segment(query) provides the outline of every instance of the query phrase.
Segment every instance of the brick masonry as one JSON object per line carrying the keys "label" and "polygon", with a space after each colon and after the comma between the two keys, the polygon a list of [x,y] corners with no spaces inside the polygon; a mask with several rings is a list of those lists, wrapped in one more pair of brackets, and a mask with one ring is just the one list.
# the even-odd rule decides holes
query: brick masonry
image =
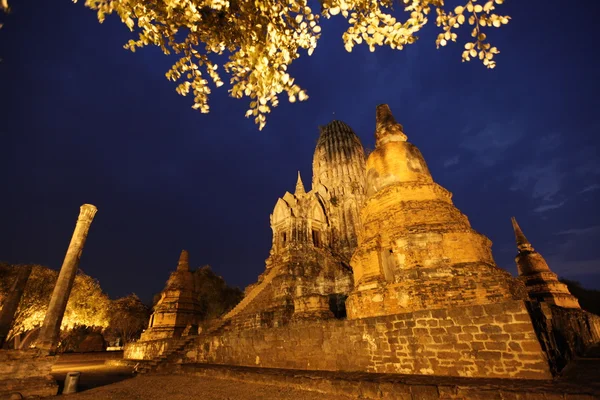
{"label": "brick masonry", "polygon": [[124,349],[123,358],[129,360],[151,360],[159,357],[178,344],[180,340],[172,338],[164,338],[166,339],[161,339],[145,341],[132,342],[127,344]]}
{"label": "brick masonry", "polygon": [[388,374],[372,374],[356,372],[347,373],[333,372],[288,370],[244,367],[236,367],[200,364],[185,364],[178,367],[178,372],[191,375],[219,379],[257,383],[322,393],[326,399],[329,394],[342,394],[355,398],[370,399],[427,400],[443,399],[448,400],[586,400],[597,399],[600,394],[599,385],[584,385],[559,381],[545,381],[502,379],[483,379],[447,377],[415,376]]}
{"label": "brick masonry", "polygon": [[525,304],[522,300],[501,303],[434,310],[425,310],[402,314],[352,320],[300,321],[286,326],[243,330],[226,330],[210,335],[201,335],[182,354],[181,363],[204,363],[309,370],[348,371],[474,377],[545,379],[551,378],[548,362],[538,340]]}
{"label": "brick masonry", "polygon": [[53,365],[56,359],[54,356],[48,356],[44,353],[38,350],[0,350],[0,399],[9,398],[13,393],[20,393],[23,397],[38,396],[42,397],[56,395],[58,390],[58,385],[50,374]]}

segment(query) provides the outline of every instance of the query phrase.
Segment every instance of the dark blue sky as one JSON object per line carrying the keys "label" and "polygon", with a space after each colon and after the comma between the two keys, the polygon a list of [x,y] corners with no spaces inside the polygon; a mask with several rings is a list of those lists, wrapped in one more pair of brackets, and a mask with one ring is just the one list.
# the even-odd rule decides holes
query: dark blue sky
{"label": "dark blue sky", "polygon": [[214,90],[208,115],[190,109],[192,99],[179,96],[164,75],[173,60],[150,48],[132,54],[121,47],[132,36],[115,15],[99,25],[95,13],[79,3],[12,1],[13,10],[0,33],[0,221],[0,261],[41,263],[59,269],[81,204],[88,202],[99,207],[80,264],[113,298],[135,292],[148,302],[161,288],[176,264],[180,249],[189,249],[192,266],[210,265],[231,284],[244,287],[262,273],[271,242],[269,215],[278,197],[295,187],[297,169],[310,185],[312,155],[320,126],[336,118],[352,126],[367,148],[374,148],[375,105],[387,102],[412,142],[422,150],[435,180],[454,193],[455,204],[468,216],[474,228],[491,238],[497,264],[515,274],[514,256],[516,252],[510,219],[514,214],[532,243],[559,275],[582,281],[586,287],[600,288],[600,231],[599,90],[596,19],[600,8],[596,0],[548,1],[509,1],[501,9],[514,18],[509,25],[488,35],[501,50],[496,70],[487,70],[478,62],[460,63],[461,43],[435,50],[436,26],[428,27],[417,43],[400,52],[382,48],[371,54],[365,46],[346,53],[340,40],[345,21],[341,18],[323,22],[323,36],[313,56],[299,58],[290,69],[311,97],[307,102],[290,104],[286,100],[270,115],[266,128],[260,133],[252,120],[243,118],[248,102],[228,98],[225,90]]}

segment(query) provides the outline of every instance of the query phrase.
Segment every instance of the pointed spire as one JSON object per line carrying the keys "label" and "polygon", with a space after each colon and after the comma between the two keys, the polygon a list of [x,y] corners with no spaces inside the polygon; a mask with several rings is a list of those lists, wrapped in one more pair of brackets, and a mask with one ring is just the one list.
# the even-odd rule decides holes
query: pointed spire
{"label": "pointed spire", "polygon": [[186,250],[182,250],[179,260],[177,268],[177,271],[189,271],[189,255],[187,251]]}
{"label": "pointed spire", "polygon": [[511,217],[511,219],[515,235],[518,250],[521,252],[524,251],[534,251],[532,246],[523,233],[517,222],[515,217]]}
{"label": "pointed spire", "polygon": [[300,171],[298,171],[297,183],[296,184],[295,195],[302,194],[306,194],[305,189],[301,178]]}
{"label": "pointed spire", "polygon": [[403,126],[396,121],[388,105],[386,104],[381,104],[377,106],[376,113],[376,129],[375,133],[376,139],[376,146],[382,145],[388,142],[401,141],[406,141],[407,137],[403,131]]}

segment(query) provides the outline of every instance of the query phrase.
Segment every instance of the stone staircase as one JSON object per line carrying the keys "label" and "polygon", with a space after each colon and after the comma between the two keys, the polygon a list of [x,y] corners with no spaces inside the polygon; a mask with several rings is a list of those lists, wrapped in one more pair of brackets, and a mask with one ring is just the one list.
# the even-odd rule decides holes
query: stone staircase
{"label": "stone staircase", "polygon": [[261,283],[256,286],[253,290],[244,297],[241,302],[236,305],[232,310],[222,317],[222,321],[224,322],[231,319],[242,312],[248,305],[254,301],[256,297],[260,295],[265,288],[269,286],[274,278],[279,273],[279,268],[276,266],[271,269],[266,275]]}
{"label": "stone staircase", "polygon": [[152,372],[156,372],[159,367],[165,364],[171,363],[175,361],[180,353],[197,338],[197,335],[191,335],[184,338],[178,340],[174,346],[173,346],[164,353],[158,357],[142,364],[140,364],[135,368],[135,372],[139,374],[144,374]]}
{"label": "stone staircase", "polygon": [[[259,296],[265,288],[269,286],[274,277],[277,276],[277,267],[275,267],[265,276],[264,280],[251,291],[248,295],[244,297],[240,303],[211,326],[205,328],[204,332],[199,335],[208,334],[216,334],[224,330],[230,325],[233,318],[241,312]],[[138,364],[134,371],[139,374],[145,374],[158,371],[162,367],[169,364],[176,364],[178,360],[185,352],[186,348],[192,345],[198,335],[194,335],[179,339],[176,344],[160,356],[150,361]]]}

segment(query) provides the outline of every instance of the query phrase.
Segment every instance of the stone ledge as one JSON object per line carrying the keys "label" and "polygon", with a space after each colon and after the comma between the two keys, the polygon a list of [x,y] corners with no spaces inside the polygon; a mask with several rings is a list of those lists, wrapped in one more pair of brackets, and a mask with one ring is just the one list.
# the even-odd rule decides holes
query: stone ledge
{"label": "stone ledge", "polygon": [[470,378],[407,375],[352,372],[309,371],[202,364],[180,364],[177,369],[178,373],[265,384],[312,391],[325,394],[340,394],[369,399],[396,399],[409,400],[442,399],[476,399],[489,400],[493,399],[562,400],[591,400],[600,398],[600,389],[594,387],[586,388],[581,385],[553,380],[542,381],[538,380]]}
{"label": "stone ledge", "polygon": [[6,379],[0,380],[0,400],[10,399],[12,394],[22,394],[23,398],[36,397],[44,397],[57,395],[58,391],[58,385],[54,379],[50,376],[46,377],[38,377],[19,379]]}

